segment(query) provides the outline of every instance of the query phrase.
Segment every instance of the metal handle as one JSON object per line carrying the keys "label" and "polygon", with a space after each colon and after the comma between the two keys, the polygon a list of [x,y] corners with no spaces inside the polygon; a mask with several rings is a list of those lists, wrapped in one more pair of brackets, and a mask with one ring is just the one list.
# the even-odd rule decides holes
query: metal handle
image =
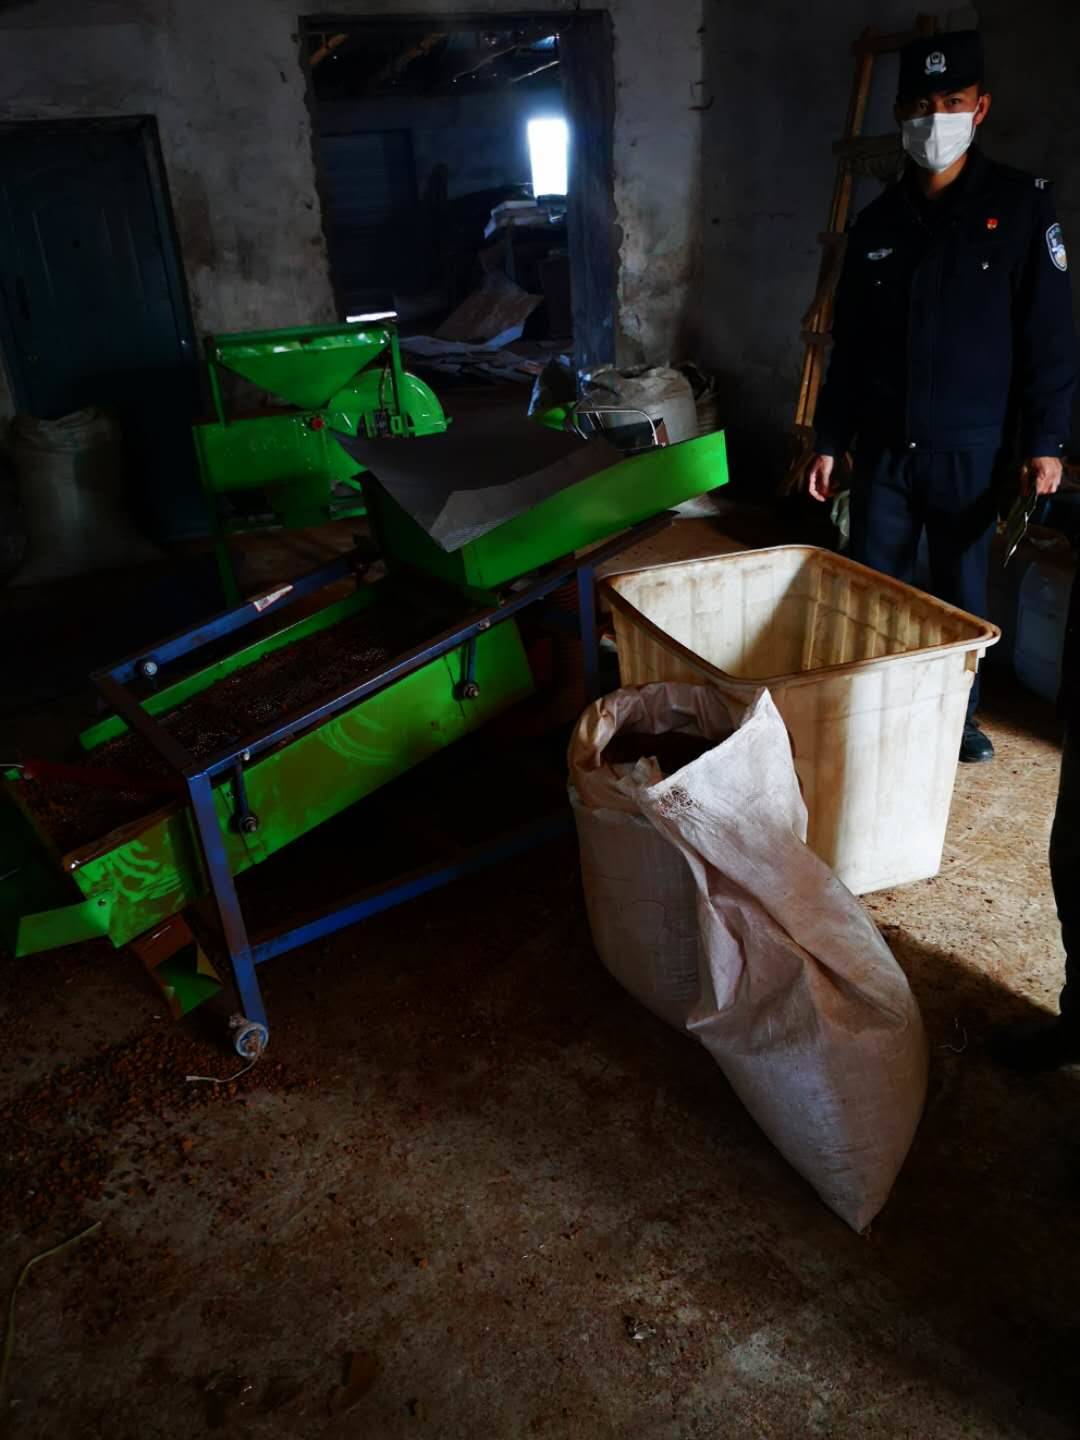
{"label": "metal handle", "polygon": [[580,429],[577,423],[579,415],[628,414],[642,416],[651,428],[652,444],[654,448],[660,445],[657,426],[652,417],[645,411],[637,407],[619,406],[603,406],[574,404],[570,412],[570,418],[575,432],[581,439],[589,439],[588,435]]}

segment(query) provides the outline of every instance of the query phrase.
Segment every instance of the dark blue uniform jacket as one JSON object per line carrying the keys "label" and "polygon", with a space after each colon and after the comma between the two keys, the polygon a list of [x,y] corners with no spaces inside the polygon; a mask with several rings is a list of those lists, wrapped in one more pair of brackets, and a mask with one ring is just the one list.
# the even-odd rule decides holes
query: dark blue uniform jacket
{"label": "dark blue uniform jacket", "polygon": [[1067,253],[1048,183],[990,161],[974,147],[960,177],[939,199],[927,203],[908,176],[895,183],[861,213],[850,232],[835,307],[833,353],[816,412],[816,447],[819,453],[841,455],[857,436],[868,447],[950,450],[1001,445],[1011,397],[1019,411],[1019,445],[1023,457],[1060,455],[1068,434],[1077,367]]}

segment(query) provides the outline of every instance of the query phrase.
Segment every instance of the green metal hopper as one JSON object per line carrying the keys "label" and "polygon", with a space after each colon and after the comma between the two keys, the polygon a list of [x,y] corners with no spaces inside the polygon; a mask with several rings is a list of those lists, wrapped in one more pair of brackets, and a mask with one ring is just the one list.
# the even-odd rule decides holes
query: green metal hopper
{"label": "green metal hopper", "polygon": [[208,343],[216,361],[265,390],[301,408],[318,409],[346,387],[353,377],[390,346],[394,331],[384,324],[375,326],[340,325],[229,334],[212,337]]}

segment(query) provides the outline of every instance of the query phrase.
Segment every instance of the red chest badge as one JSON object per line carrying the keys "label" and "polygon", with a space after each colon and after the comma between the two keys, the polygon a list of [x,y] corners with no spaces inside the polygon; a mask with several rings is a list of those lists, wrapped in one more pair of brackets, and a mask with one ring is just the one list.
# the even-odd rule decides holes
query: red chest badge
{"label": "red chest badge", "polygon": [[989,231],[997,230],[999,226],[999,220],[995,217],[988,217],[986,221],[986,229]]}

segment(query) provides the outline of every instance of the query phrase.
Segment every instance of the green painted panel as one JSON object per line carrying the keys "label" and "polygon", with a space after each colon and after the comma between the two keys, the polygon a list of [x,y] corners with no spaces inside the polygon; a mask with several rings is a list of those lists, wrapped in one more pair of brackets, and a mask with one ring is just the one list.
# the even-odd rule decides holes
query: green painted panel
{"label": "green painted panel", "polygon": [[369,508],[377,515],[378,533],[388,553],[435,576],[478,591],[492,589],[556,559],[594,543],[695,496],[728,483],[725,436],[721,431],[703,437],[630,457],[555,494],[522,515],[508,521],[455,552],[445,553],[379,486],[367,487]]}
{"label": "green painted panel", "polygon": [[14,954],[21,957],[104,936],[109,933],[112,899],[110,895],[101,895],[94,898],[45,911],[23,915],[19,922]]}
{"label": "green painted panel", "polygon": [[[115,945],[126,943],[174,914],[202,893],[202,864],[187,808],[159,812],[143,829],[115,832],[98,843],[97,852],[83,850],[69,858],[72,876],[85,894],[108,893],[113,899],[109,934]],[[230,785],[215,793],[215,802],[232,871],[237,874],[252,864],[241,838],[228,827]]]}
{"label": "green painted panel", "polygon": [[[159,690],[143,699],[144,708],[153,716],[172,709],[229,675],[251,664],[266,655],[338,623],[368,607],[375,599],[373,587],[364,586],[351,595],[224,657],[216,663]],[[110,716],[81,733],[78,740],[84,749],[91,750],[127,731],[128,725],[120,716]]]}
{"label": "green painted panel", "polygon": [[152,973],[152,978],[160,985],[165,996],[173,1008],[176,1018],[180,1018],[220,992],[222,987],[219,981],[201,971],[198,964],[198,954],[195,946],[189,946],[188,953],[174,956],[158,965]]}
{"label": "green painted panel", "polygon": [[457,651],[313,731],[273,757],[275,764],[251,767],[246,773],[249,804],[266,822],[247,842],[262,859],[466,734],[532,692],[533,682],[515,625],[510,621],[479,638],[477,649],[477,677],[482,692],[476,701],[458,701],[454,694],[462,673],[462,656]]}
{"label": "green painted panel", "polygon": [[[328,504],[333,483],[358,473],[358,466],[332,438],[329,428],[310,428],[311,414],[302,412],[194,425],[193,434],[206,488],[213,493],[227,493],[249,489],[285,486],[302,489],[309,505]],[[355,429],[355,419],[346,428]]]}
{"label": "green painted panel", "polygon": [[[8,792],[0,795],[0,944],[13,954],[28,954],[50,945],[35,946],[30,943],[31,930],[42,928],[40,916],[80,909],[85,902],[80,900],[78,888],[58,869],[55,859],[41,843],[31,823]],[[17,771],[6,776],[12,788],[18,785]],[[103,926],[99,925],[91,934],[102,934]],[[32,922],[24,935],[23,928],[26,921]],[[72,939],[86,938],[77,932]],[[64,939],[49,943],[69,943]]]}
{"label": "green painted panel", "polygon": [[[481,690],[478,700],[459,702],[454,693],[463,670],[460,650],[432,663],[248,767],[245,776],[249,804],[263,823],[252,836],[238,837],[228,825],[232,807],[232,786],[223,784],[214,794],[232,872],[240,873],[482,724],[532,692],[533,682],[516,622],[507,621],[478,638],[476,671]],[[162,812],[140,832],[117,833],[116,843],[99,842],[96,855],[83,851],[74,857],[73,878],[86,896],[112,896],[109,934],[116,945],[124,944],[184,907],[202,893],[201,862],[188,810]]]}

